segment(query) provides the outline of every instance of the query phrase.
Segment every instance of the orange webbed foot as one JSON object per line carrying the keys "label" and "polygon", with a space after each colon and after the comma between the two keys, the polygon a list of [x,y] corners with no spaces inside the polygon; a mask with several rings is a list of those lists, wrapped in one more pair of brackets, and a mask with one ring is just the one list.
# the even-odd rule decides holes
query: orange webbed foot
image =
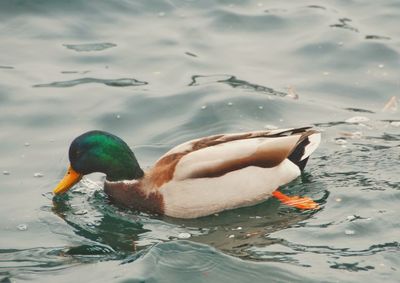
{"label": "orange webbed foot", "polygon": [[318,209],[319,205],[309,197],[289,196],[286,195],[277,190],[275,190],[272,194],[272,195],[283,203],[289,206],[295,207],[299,209],[305,210],[309,210]]}

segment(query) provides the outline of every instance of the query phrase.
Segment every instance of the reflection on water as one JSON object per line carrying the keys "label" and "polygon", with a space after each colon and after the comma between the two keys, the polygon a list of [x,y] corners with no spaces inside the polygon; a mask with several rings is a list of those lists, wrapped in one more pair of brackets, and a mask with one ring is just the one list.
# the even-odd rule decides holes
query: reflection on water
{"label": "reflection on water", "polygon": [[[110,282],[265,282],[267,277],[279,282],[397,282],[400,275],[398,225],[399,178],[396,170],[400,157],[399,76],[400,51],[398,44],[400,7],[397,1],[333,1],[326,3],[267,1],[113,1],[26,1],[0,1],[0,13],[2,17],[0,55],[0,146],[0,215],[0,282],[29,280],[44,282],[102,281]],[[253,207],[238,209],[199,219],[182,220],[125,210],[110,202],[97,183],[84,181],[67,195],[52,201],[48,194],[65,171],[69,143],[76,136],[90,129],[106,130],[121,136],[133,149],[143,167],[148,167],[173,146],[191,139],[214,134],[272,128],[316,125],[323,133],[322,144],[309,161],[304,175],[282,189],[286,194],[310,196],[322,206],[318,211],[306,212],[283,206],[273,199]],[[89,176],[95,181],[101,180],[100,176]],[[38,171],[42,178],[34,177]]]}
{"label": "reflection on water", "polygon": [[[52,211],[74,228],[77,234],[96,242],[101,234],[101,244],[107,245],[117,252],[127,254],[133,251],[140,250],[153,244],[182,238],[185,234],[194,241],[214,246],[228,253],[239,257],[257,260],[257,257],[250,257],[249,250],[259,246],[264,247],[270,244],[271,240],[266,236],[274,231],[290,227],[310,217],[317,211],[300,212],[290,208],[284,207],[278,210],[279,203],[275,200],[271,200],[256,206],[229,211],[203,218],[190,220],[175,219],[164,216],[150,215],[140,212],[128,211],[123,208],[118,208],[109,203],[103,191],[90,191],[84,184],[68,196],[56,196]],[[291,194],[296,193],[296,186],[292,187]],[[85,180],[86,186],[89,180]]]}

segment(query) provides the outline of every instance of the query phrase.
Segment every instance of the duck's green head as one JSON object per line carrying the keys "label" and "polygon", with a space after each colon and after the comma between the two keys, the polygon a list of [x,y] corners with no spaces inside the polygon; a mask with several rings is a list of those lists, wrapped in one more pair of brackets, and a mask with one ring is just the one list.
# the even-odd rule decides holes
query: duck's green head
{"label": "duck's green head", "polygon": [[82,178],[83,175],[89,174],[95,172],[100,172],[106,174],[107,181],[117,181],[137,179],[142,178],[144,174],[137,161],[133,153],[129,147],[123,140],[116,136],[106,132],[100,131],[90,131],[78,136],[71,144],[69,151],[70,166],[65,176],[54,190],[54,194],[61,194],[67,191]]}

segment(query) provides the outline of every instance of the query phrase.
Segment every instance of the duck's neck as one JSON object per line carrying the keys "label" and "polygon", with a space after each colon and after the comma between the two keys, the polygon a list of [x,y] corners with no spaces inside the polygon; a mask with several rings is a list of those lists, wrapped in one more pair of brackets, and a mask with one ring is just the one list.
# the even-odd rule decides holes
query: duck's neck
{"label": "duck's neck", "polygon": [[120,156],[116,159],[112,160],[112,165],[107,168],[106,175],[106,179],[113,182],[118,181],[140,179],[144,176],[144,172],[140,167],[135,157],[132,152],[127,152],[124,156]]}

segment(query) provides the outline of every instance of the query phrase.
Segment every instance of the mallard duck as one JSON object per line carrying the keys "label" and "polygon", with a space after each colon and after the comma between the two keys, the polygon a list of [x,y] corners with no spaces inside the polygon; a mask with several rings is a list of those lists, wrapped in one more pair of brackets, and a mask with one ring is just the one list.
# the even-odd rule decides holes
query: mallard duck
{"label": "mallard duck", "polygon": [[104,190],[111,200],[120,205],[133,209],[166,215],[177,218],[195,218],[210,215],[226,210],[257,204],[273,196],[288,205],[303,209],[314,209],[319,206],[308,197],[287,196],[276,189],[290,182],[300,175],[306,164],[310,155],[320,144],[320,133],[309,127],[302,128],[215,135],[189,141],[173,148],[162,156],[151,169],[144,172],[128,145],[119,137],[103,131],[89,131],[74,139],[69,149],[70,166],[65,176],[53,191],[55,195],[63,194],[78,182],[84,175],[99,171],[105,174]]}

